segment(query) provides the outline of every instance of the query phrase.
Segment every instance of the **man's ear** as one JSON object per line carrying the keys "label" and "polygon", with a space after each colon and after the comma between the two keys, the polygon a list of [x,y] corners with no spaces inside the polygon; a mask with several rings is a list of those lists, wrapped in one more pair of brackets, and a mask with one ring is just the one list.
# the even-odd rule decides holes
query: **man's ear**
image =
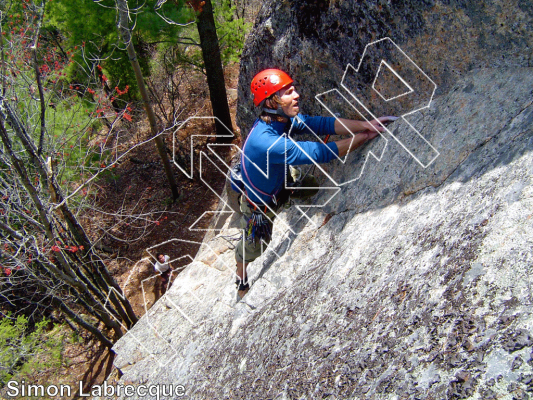
{"label": "man's ear", "polygon": [[274,99],[270,98],[269,98],[265,100],[265,107],[271,109],[275,110],[278,109],[278,104]]}

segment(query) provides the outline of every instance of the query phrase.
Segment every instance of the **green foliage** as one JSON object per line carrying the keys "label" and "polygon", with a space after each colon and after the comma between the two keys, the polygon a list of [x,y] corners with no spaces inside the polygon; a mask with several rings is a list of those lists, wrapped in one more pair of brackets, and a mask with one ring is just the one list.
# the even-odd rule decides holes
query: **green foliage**
{"label": "green foliage", "polygon": [[29,332],[28,319],[24,316],[18,316],[15,320],[7,316],[0,321],[0,387],[3,387],[13,376],[26,377],[45,368],[59,367],[62,361],[63,341],[63,336],[56,325],[50,332],[45,331],[50,322],[45,319],[35,325],[33,331]]}
{"label": "green foliage", "polygon": [[[76,343],[81,343],[82,339],[82,338],[79,334],[79,332],[75,330],[72,330],[71,332],[70,339],[71,343],[78,344]],[[68,365],[69,360],[65,360]]]}
{"label": "green foliage", "polygon": [[143,6],[135,15],[135,33],[139,36],[146,42],[153,42],[160,41],[168,43],[175,44],[179,41],[181,35],[186,27],[175,25],[178,24],[185,25],[194,21],[194,14],[190,8],[186,6],[184,1],[177,2],[177,4],[169,0],[156,9],[158,1],[150,0],[145,2],[139,2],[137,6],[143,4]]}
{"label": "green foliage", "polygon": [[54,109],[48,112],[49,140],[49,146],[54,149],[55,157],[62,161],[57,172],[57,177],[60,182],[77,182],[83,180],[84,171],[89,175],[93,174],[99,169],[101,164],[106,162],[110,152],[99,151],[98,148],[89,148],[90,133],[99,131],[103,125],[94,112],[89,112],[95,108],[95,104],[76,95],[72,95],[57,103]]}
{"label": "green foliage", "polygon": [[[67,50],[61,46],[69,41],[52,37],[49,29],[47,39],[44,35],[38,44],[47,44],[38,47],[37,56],[46,107],[46,132],[43,150],[45,155],[51,156],[58,164],[57,178],[61,182],[80,182],[89,175],[97,172],[102,164],[106,164],[110,152],[105,153],[99,146],[102,142],[93,138],[102,129],[104,117],[119,120],[120,116],[109,101],[113,98],[116,105],[126,108],[128,104],[123,98],[130,92],[124,85],[111,89],[106,95],[102,82],[106,80],[106,71],[100,66],[88,71],[79,68],[80,76],[76,79],[83,83],[69,84],[65,82],[68,71],[81,66],[75,62],[76,58],[85,55],[89,46],[77,46]],[[39,142],[41,113],[40,102],[35,98],[38,94],[35,83],[28,85],[34,77],[32,55],[26,43],[33,42],[34,32],[31,27],[33,20],[33,14],[27,0],[15,0],[7,15],[0,23],[3,33],[4,46],[2,50],[6,59],[10,61],[10,79],[6,81],[8,98],[17,100],[16,107],[24,125],[35,142]],[[82,15],[88,10],[95,12],[101,9],[84,1],[73,0],[67,8],[67,3],[60,1],[51,2],[56,12],[75,12],[71,7],[78,6]],[[69,23],[68,28],[74,30],[72,35],[66,35],[76,40],[81,39],[82,32],[75,33],[77,28],[83,29],[78,20],[65,18],[64,22]],[[99,14],[94,18],[105,26],[105,22],[116,32],[113,20],[104,18]],[[118,68],[131,72],[131,66],[126,58],[127,65]],[[116,40],[117,36],[109,33],[108,40]],[[50,18],[57,23],[61,20]],[[20,6],[26,4],[25,8]]]}
{"label": "green foliage", "polygon": [[230,0],[215,0],[214,4],[216,20],[215,20],[218,38],[219,38],[222,61],[224,65],[234,62],[238,62],[240,58],[245,42],[245,36],[251,27],[251,23],[247,23],[241,18],[236,18],[236,5]]}
{"label": "green foliage", "polygon": [[114,8],[106,8],[113,5],[113,0],[105,0],[101,6],[92,1],[78,0],[57,0],[47,3],[43,33],[47,33],[47,40],[59,46],[66,52],[73,51],[76,47],[80,47],[82,51],[76,52],[75,63],[71,64],[66,71],[69,81],[74,82],[84,83],[88,74],[96,64],[100,64],[102,59],[110,57],[121,59],[124,55],[120,54],[116,55],[114,45],[119,40],[115,22]]}
{"label": "green foliage", "polygon": [[[67,50],[72,50],[78,45],[81,51],[76,53],[75,61],[66,71],[70,82],[84,82],[88,73],[97,65],[103,66],[102,75],[108,79],[110,87],[129,85],[132,89],[128,95],[130,99],[136,98],[137,86],[133,70],[123,44],[117,30],[117,12],[114,0],[104,0],[97,2],[85,0],[55,0],[47,3],[45,27],[50,41],[61,41]],[[149,62],[153,55],[156,43],[163,42],[176,44],[180,37],[180,27],[164,21],[160,15],[177,23],[185,23],[191,20],[191,11],[186,7],[178,7],[173,4],[164,4],[162,8],[155,10],[157,1],[136,2],[129,0],[130,15],[134,29],[133,41],[144,76],[150,76]]]}
{"label": "green foliage", "polygon": [[[213,3],[215,18],[215,22],[220,49],[222,63],[224,66],[239,61],[244,46],[246,34],[251,29],[251,24],[245,22],[243,18],[236,18],[236,6],[229,0],[214,0]],[[186,44],[178,47],[177,51],[172,52],[173,57],[169,58],[176,65],[190,65],[195,69],[204,72],[204,64],[200,47]],[[201,42],[195,25],[185,29],[183,35],[197,43]]]}
{"label": "green foliage", "polygon": [[[0,49],[3,118],[0,151],[0,212],[5,223],[2,228],[2,261],[0,276],[2,311],[12,310],[25,315],[39,315],[43,308],[63,302],[62,310],[69,309],[74,293],[89,300],[87,310],[101,318],[104,310],[95,311],[105,300],[106,289],[89,293],[65,276],[87,279],[86,271],[98,269],[103,274],[107,274],[107,283],[112,279],[101,262],[92,257],[90,242],[77,220],[78,213],[93,204],[97,177],[104,169],[115,167],[106,159],[113,157],[113,163],[123,149],[121,130],[131,119],[132,107],[120,98],[128,94],[129,86],[108,87],[105,69],[94,60],[88,60],[85,44],[68,48],[69,33],[51,25],[47,33],[39,29],[42,16],[41,0],[13,0],[9,9],[4,8],[6,3],[0,1]],[[2,382],[14,374],[32,373],[37,362],[41,368],[59,357],[53,340],[44,334],[43,325],[38,324],[33,332],[28,332],[27,321],[18,319],[11,322],[6,318],[0,326],[0,378]],[[71,82],[66,70],[80,67],[79,81]],[[106,346],[112,344],[94,325],[92,331]],[[66,313],[83,325],[72,311]],[[56,5],[68,4],[61,0],[55,0]],[[54,207],[62,200],[60,212]],[[137,318],[130,312],[130,322]],[[72,10],[79,19],[78,10]],[[56,272],[59,267],[64,274]]]}

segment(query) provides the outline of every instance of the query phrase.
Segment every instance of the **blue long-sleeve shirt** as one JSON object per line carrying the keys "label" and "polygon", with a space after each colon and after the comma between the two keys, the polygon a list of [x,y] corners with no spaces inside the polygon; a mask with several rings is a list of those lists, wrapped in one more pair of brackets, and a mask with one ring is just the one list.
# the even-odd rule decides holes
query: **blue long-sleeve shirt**
{"label": "blue long-sleeve shirt", "polygon": [[287,123],[283,123],[275,121],[269,124],[259,119],[255,123],[243,147],[242,166],[242,179],[246,187],[247,196],[256,204],[272,204],[272,195],[277,195],[285,185],[285,165],[297,165],[317,163],[326,163],[339,156],[337,145],[333,142],[325,144],[318,142],[299,141],[295,143],[286,136],[290,129],[291,138],[295,134],[312,133],[311,130],[318,135],[330,135],[335,134],[334,123],[336,118],[324,117],[311,117],[298,114]]}

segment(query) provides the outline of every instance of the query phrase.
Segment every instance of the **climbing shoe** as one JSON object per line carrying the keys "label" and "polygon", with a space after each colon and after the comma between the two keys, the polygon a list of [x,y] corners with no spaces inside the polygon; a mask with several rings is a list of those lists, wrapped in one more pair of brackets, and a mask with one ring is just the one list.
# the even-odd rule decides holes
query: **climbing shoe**
{"label": "climbing shoe", "polygon": [[249,285],[248,283],[244,284],[242,282],[238,284],[237,293],[240,299],[242,299],[246,294],[249,290]]}

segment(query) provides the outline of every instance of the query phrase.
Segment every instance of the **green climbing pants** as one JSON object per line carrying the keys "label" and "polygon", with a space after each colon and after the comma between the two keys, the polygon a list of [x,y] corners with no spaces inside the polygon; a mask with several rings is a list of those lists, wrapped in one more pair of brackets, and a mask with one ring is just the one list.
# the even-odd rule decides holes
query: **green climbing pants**
{"label": "green climbing pants", "polygon": [[[271,239],[270,237],[259,240],[255,240],[251,243],[247,241],[243,236],[235,247],[235,258],[238,263],[250,263],[259,257],[267,246]],[[319,185],[317,180],[313,175],[308,175],[303,180],[301,187],[311,187],[314,189],[296,189],[290,197],[293,199],[305,200],[317,194],[319,190]],[[242,214],[239,224],[242,231],[242,235],[244,235],[244,230],[247,228],[249,219],[252,217],[252,209],[249,204],[243,196],[241,196],[239,201],[240,205],[240,211]],[[265,215],[269,218],[268,224],[272,233],[274,217],[277,215],[268,209]],[[278,205],[279,209],[284,205]]]}

